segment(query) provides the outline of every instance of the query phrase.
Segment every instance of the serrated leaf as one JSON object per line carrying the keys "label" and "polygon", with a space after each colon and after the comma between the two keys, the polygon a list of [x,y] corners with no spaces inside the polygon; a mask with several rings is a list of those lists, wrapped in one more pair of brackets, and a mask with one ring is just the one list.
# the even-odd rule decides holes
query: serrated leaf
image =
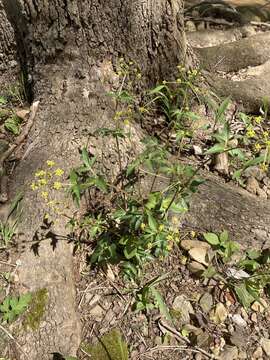
{"label": "serrated leaf", "polygon": [[217,235],[213,233],[204,233],[203,235],[206,241],[211,245],[219,245],[220,243],[219,239]]}

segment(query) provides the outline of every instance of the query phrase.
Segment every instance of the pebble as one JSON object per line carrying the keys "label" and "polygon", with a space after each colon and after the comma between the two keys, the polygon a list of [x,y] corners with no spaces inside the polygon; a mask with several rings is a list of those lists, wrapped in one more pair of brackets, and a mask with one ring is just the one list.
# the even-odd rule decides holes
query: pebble
{"label": "pebble", "polygon": [[255,323],[257,323],[257,317],[256,313],[252,313],[251,317],[251,321]]}
{"label": "pebble", "polygon": [[262,338],[261,341],[261,345],[265,353],[269,358],[270,356],[270,339],[264,338]]}
{"label": "pebble", "polygon": [[199,303],[203,311],[203,312],[207,314],[211,309],[213,305],[213,298],[211,294],[209,293],[204,293],[202,297],[200,298]]}
{"label": "pebble", "polygon": [[236,314],[232,316],[232,321],[237,325],[240,327],[244,327],[247,326],[247,322],[244,320],[240,314]]}
{"label": "pebble", "polygon": [[238,348],[235,346],[230,346],[226,345],[224,349],[220,355],[220,360],[231,360],[238,359]]}
{"label": "pebble", "polygon": [[197,240],[182,240],[180,244],[181,248],[182,248],[187,251],[193,248],[202,248],[209,249],[212,247],[206,242],[205,242]]}
{"label": "pebble", "polygon": [[194,310],[191,304],[186,298],[184,295],[178,295],[174,300],[172,307],[174,310],[179,311],[179,315],[178,320],[183,324],[188,324],[190,321],[190,314],[194,314]]}
{"label": "pebble", "polygon": [[251,309],[254,311],[262,313],[268,308],[268,304],[264,299],[260,299],[260,301],[253,301],[255,302],[251,305]]}
{"label": "pebble", "polygon": [[187,267],[188,267],[189,271],[194,274],[198,274],[198,275],[202,273],[205,269],[205,267],[201,264],[197,262],[193,261],[189,263]]}
{"label": "pebble", "polygon": [[254,352],[253,354],[253,358],[256,359],[261,358],[263,355],[263,350],[261,346],[258,346]]}
{"label": "pebble", "polygon": [[209,265],[209,262],[207,258],[207,249],[202,247],[196,247],[189,250],[189,255],[191,258],[199,263],[204,265],[207,266]]}
{"label": "pebble", "polygon": [[211,311],[210,315],[210,319],[217,324],[219,324],[224,323],[224,322],[228,316],[228,312],[223,303],[218,303],[215,308],[215,309]]}

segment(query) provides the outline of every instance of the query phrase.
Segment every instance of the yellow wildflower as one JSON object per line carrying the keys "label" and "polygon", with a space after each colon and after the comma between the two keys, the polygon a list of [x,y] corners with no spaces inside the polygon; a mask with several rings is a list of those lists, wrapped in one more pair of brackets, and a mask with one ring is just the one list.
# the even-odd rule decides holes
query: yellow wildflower
{"label": "yellow wildflower", "polygon": [[146,226],[146,224],[145,223],[141,223],[140,227],[142,231],[143,230],[144,230]]}
{"label": "yellow wildflower", "polygon": [[270,147],[270,140],[266,140],[265,144],[266,144],[267,147]]}
{"label": "yellow wildflower", "polygon": [[54,182],[53,187],[56,191],[57,190],[61,189],[63,185],[61,184],[63,183],[56,181],[58,182]]}
{"label": "yellow wildflower", "polygon": [[60,177],[64,174],[64,170],[59,168],[57,168],[54,172],[56,176]]}
{"label": "yellow wildflower", "polygon": [[37,184],[34,182],[30,185],[30,186],[33,191],[38,189],[39,188]]}
{"label": "yellow wildflower", "polygon": [[177,83],[181,83],[182,81],[179,77],[176,81]]}
{"label": "yellow wildflower", "polygon": [[263,135],[265,139],[269,138],[269,132],[268,131],[264,131],[263,134]]}
{"label": "yellow wildflower", "polygon": [[268,170],[268,164],[263,163],[263,164],[260,165],[261,170],[265,172],[269,171]]}
{"label": "yellow wildflower", "polygon": [[262,120],[262,117],[260,116],[256,116],[254,119],[257,124],[260,124]]}
{"label": "yellow wildflower", "polygon": [[191,231],[191,236],[194,238],[196,236],[196,232],[195,231]]}
{"label": "yellow wildflower", "polygon": [[164,227],[164,224],[160,224],[158,229],[159,231],[163,231]]}
{"label": "yellow wildflower", "polygon": [[254,146],[256,151],[260,151],[262,147],[261,146],[259,143],[256,143],[255,146]]}
{"label": "yellow wildflower", "polygon": [[54,200],[50,200],[47,204],[49,207],[53,207],[55,205],[55,201]]}
{"label": "yellow wildflower", "polygon": [[47,160],[47,162],[46,160],[47,166],[52,167],[55,165],[55,162],[51,160]]}
{"label": "yellow wildflower", "polygon": [[48,192],[46,191],[42,191],[41,193],[41,197],[45,200],[49,199],[48,198]]}
{"label": "yellow wildflower", "polygon": [[148,243],[147,246],[148,249],[151,249],[152,247],[152,243]]}
{"label": "yellow wildflower", "polygon": [[248,136],[246,137],[252,138],[256,136],[256,134],[254,130],[255,129],[249,128],[247,131],[246,135]]}
{"label": "yellow wildflower", "polygon": [[38,185],[42,186],[47,185],[47,180],[45,179],[39,179],[38,181]]}
{"label": "yellow wildflower", "polygon": [[142,74],[140,73],[138,73],[136,77],[138,78],[136,79],[141,79],[142,78]]}
{"label": "yellow wildflower", "polygon": [[41,177],[46,176],[46,171],[42,170],[39,171],[38,170],[35,174],[35,177]]}
{"label": "yellow wildflower", "polygon": [[123,121],[124,125],[129,125],[129,120],[128,119],[124,119]]}

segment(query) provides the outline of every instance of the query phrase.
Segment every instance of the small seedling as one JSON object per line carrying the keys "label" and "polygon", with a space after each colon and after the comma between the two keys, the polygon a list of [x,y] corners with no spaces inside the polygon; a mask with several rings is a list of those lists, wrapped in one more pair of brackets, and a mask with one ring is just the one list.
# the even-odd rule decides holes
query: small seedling
{"label": "small seedling", "polygon": [[32,297],[30,293],[26,293],[26,294],[18,296],[19,297],[10,296],[6,297],[3,302],[0,306],[0,312],[2,316],[2,320],[7,322],[10,323],[17,319],[16,318],[24,313],[28,307],[30,303]]}

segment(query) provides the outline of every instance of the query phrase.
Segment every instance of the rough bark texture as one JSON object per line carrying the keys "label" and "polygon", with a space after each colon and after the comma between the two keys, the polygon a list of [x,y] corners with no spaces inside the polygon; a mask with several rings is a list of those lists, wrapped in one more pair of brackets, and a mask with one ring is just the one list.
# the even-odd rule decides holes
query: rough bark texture
{"label": "rough bark texture", "polygon": [[[185,52],[185,43],[182,28],[182,2],[161,0],[135,0],[129,1],[111,0],[106,2],[77,0],[78,1],[5,0],[6,9],[16,30],[17,43],[23,60],[23,65],[33,80],[33,92],[35,100],[40,100],[40,106],[35,123],[25,146],[25,156],[16,170],[11,186],[12,192],[21,188],[25,191],[23,224],[21,224],[22,240],[29,242],[40,227],[42,216],[46,208],[34,192],[29,191],[29,185],[33,177],[33,173],[49,159],[57,161],[57,166],[69,171],[79,160],[78,148],[89,143],[91,150],[103,148],[107,165],[113,168],[114,153],[110,143],[100,144],[91,135],[95,129],[101,126],[110,126],[115,109],[115,101],[105,94],[119,87],[119,80],[114,70],[114,65],[120,56],[138,63],[147,84],[152,84],[161,79],[170,77],[178,64],[184,60]],[[75,310],[74,280],[70,267],[72,263],[71,246],[63,241],[58,242],[54,250],[49,239],[43,241],[38,256],[33,255],[28,248],[21,256],[22,265],[19,271],[19,278],[22,288],[33,291],[39,288],[47,288],[49,292],[49,302],[45,317],[39,329],[22,334],[18,339],[29,359],[51,359],[51,352],[59,352],[65,355],[75,355],[80,341],[79,323]],[[140,131],[133,127],[133,152],[140,137]],[[66,229],[59,225],[54,228],[55,232],[65,234]],[[127,147],[122,143],[122,150],[129,156]]]}
{"label": "rough bark texture", "polygon": [[215,232],[219,231],[228,230],[232,239],[240,243],[243,248],[266,248],[270,246],[270,231],[269,227],[270,221],[270,206],[269,201],[260,199],[252,195],[245,190],[226,184],[222,184],[214,178],[210,178],[204,185],[200,186],[200,190],[194,197],[192,201],[191,210],[188,214],[183,225],[203,231],[211,231]]}
{"label": "rough bark texture", "polygon": [[7,18],[2,2],[2,0],[0,0],[0,91],[2,91],[8,82],[15,81],[18,71],[18,66],[15,40],[14,31],[10,23]]}

